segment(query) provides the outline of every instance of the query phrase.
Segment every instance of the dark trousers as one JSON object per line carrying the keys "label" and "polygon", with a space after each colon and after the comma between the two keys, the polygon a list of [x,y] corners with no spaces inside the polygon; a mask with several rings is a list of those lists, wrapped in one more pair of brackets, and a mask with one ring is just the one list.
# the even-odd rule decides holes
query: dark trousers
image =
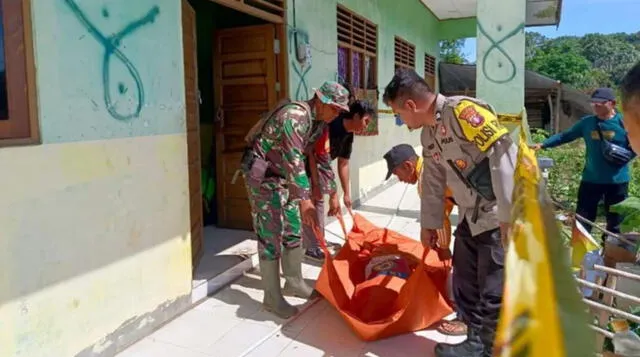
{"label": "dark trousers", "polygon": [[[598,206],[601,200],[604,199],[604,206],[606,214],[607,230],[616,233],[620,233],[620,225],[623,219],[621,215],[610,211],[611,206],[620,202],[627,198],[628,192],[628,183],[612,184],[598,184],[582,181],[579,188],[577,202],[577,214],[592,222],[596,221]],[[583,224],[587,231],[591,232],[592,226],[589,224]]]}
{"label": "dark trousers", "polygon": [[465,323],[479,334],[485,347],[492,347],[494,339],[501,306],[504,282],[504,250],[501,242],[499,228],[488,231],[472,237],[468,223],[465,219],[456,227],[453,260],[453,288],[458,312]]}

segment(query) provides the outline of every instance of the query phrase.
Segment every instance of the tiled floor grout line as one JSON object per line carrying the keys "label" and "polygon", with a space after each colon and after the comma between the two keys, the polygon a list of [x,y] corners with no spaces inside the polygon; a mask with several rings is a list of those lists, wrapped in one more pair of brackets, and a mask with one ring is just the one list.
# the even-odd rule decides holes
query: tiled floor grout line
{"label": "tiled floor grout line", "polygon": [[215,356],[201,350],[193,349],[193,348],[177,344],[172,342],[166,341],[159,339],[150,337],[151,341],[154,343],[166,344],[193,352],[205,355],[211,357],[215,357]]}
{"label": "tiled floor grout line", "polygon": [[[298,337],[303,334],[303,333],[311,324],[312,320],[310,320],[304,325],[294,337],[290,338],[290,342],[286,345],[287,346],[278,353],[280,354],[286,350],[290,345],[297,341]],[[325,299],[321,297],[319,298],[318,299],[318,303],[323,303],[321,302],[326,300]],[[329,306],[326,306],[323,311],[329,308]],[[318,315],[320,314],[319,312]]]}
{"label": "tiled floor grout line", "polygon": [[[313,301],[308,301],[299,312],[295,316],[276,327],[273,331],[268,334],[256,343],[248,348],[246,351],[237,357],[244,357],[248,355],[278,333],[282,331],[282,329],[286,327],[286,325],[295,321],[302,316],[308,311],[324,299],[320,297],[316,297]],[[290,338],[290,341],[285,348],[289,346],[302,332],[307,325],[302,328],[298,334],[294,338]],[[281,353],[284,349],[280,351]]]}
{"label": "tiled floor grout line", "polygon": [[[226,336],[234,329],[241,324],[241,323],[246,321],[248,319],[246,318],[240,318],[236,323],[231,325],[227,330],[227,331],[222,334],[215,340],[209,345],[206,347],[213,347],[219,341],[220,341]],[[216,356],[212,355],[210,356],[214,357]]]}

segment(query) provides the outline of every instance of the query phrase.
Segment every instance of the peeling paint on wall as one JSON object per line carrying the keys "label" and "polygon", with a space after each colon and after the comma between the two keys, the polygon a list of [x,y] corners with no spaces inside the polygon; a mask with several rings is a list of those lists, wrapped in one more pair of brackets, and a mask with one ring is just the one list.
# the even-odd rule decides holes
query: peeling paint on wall
{"label": "peeling paint on wall", "polygon": [[191,295],[190,294],[165,302],[152,311],[129,319],[114,331],[103,338],[94,345],[87,347],[73,357],[110,357],[120,352],[138,340],[152,333],[157,326],[192,307],[191,302]]}

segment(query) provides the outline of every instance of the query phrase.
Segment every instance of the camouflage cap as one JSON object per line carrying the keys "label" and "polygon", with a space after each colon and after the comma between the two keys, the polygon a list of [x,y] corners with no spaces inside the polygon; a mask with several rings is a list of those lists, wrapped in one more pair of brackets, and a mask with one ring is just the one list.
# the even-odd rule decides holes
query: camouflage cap
{"label": "camouflage cap", "polygon": [[345,87],[338,83],[334,81],[327,81],[319,88],[314,90],[319,99],[325,104],[329,104],[337,106],[346,111],[350,110],[348,104],[349,98],[349,92]]}

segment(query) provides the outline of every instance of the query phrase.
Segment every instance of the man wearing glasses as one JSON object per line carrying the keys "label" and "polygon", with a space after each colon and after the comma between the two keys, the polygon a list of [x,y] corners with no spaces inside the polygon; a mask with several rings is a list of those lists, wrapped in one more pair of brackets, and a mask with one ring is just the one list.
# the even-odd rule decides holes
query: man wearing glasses
{"label": "man wearing glasses", "polygon": [[[586,147],[585,163],[577,199],[577,214],[592,222],[596,219],[599,202],[604,199],[604,205],[608,230],[614,233],[619,233],[622,216],[609,210],[611,206],[622,201],[627,197],[630,177],[629,162],[612,162],[605,153],[604,146],[612,144],[627,150],[631,150],[627,132],[624,126],[622,114],[616,111],[616,99],[614,91],[610,88],[600,88],[595,90],[591,97],[591,102],[595,115],[586,116],[566,131],[553,135],[540,144],[535,144],[534,149],[548,149],[572,142],[580,138],[584,140]],[[585,225],[586,231],[591,231],[591,225]]]}

